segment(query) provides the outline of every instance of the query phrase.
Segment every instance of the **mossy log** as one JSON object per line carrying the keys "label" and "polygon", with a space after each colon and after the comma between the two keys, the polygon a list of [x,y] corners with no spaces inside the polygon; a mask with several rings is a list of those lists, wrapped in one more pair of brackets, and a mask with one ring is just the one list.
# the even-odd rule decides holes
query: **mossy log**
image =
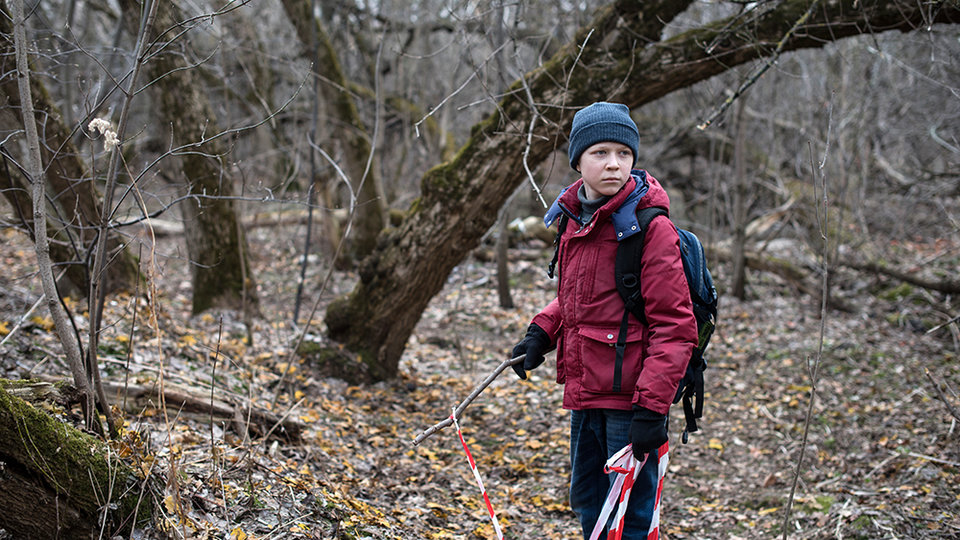
{"label": "mossy log", "polygon": [[135,522],[150,519],[151,509],[142,496],[146,484],[134,474],[134,469],[117,457],[104,442],[53,418],[42,410],[13,394],[21,394],[35,382],[0,380],[0,509],[0,527],[17,538],[31,539],[70,538],[111,537],[131,530]]}
{"label": "mossy log", "polygon": [[[212,397],[208,389],[196,388],[167,381],[163,386],[162,397],[160,387],[156,384],[123,384],[118,382],[104,381],[105,392],[112,397],[115,406],[123,408],[127,413],[138,414],[147,408],[156,408],[162,403],[184,416],[193,416],[202,420],[224,421],[239,435],[250,435],[288,441],[299,441],[305,427],[295,414],[278,414],[253,406],[248,398],[218,389]],[[70,384],[38,380],[25,383],[20,381],[15,385],[6,387],[8,393],[32,403],[44,401],[67,408],[79,402],[80,396],[76,388]]]}
{"label": "mossy log", "polygon": [[925,278],[917,274],[915,270],[903,270],[892,268],[881,262],[875,261],[862,262],[851,259],[844,259],[838,262],[844,266],[857,270],[887,276],[924,289],[949,294],[960,294],[960,279],[951,276],[940,279]]}

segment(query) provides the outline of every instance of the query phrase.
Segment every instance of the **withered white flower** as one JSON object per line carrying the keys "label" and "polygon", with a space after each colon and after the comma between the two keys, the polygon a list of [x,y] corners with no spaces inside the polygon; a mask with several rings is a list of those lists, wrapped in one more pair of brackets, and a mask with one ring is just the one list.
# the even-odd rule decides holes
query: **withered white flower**
{"label": "withered white flower", "polygon": [[105,151],[108,151],[119,144],[119,141],[116,132],[111,129],[111,124],[107,120],[100,118],[93,118],[88,125],[88,130],[92,132],[98,132],[104,136],[104,147]]}

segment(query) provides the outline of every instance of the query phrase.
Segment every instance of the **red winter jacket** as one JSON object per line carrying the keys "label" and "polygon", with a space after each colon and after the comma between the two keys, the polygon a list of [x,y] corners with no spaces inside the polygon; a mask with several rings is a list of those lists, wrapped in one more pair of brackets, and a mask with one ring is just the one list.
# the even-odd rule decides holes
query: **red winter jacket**
{"label": "red winter jacket", "polygon": [[577,195],[582,179],[565,189],[544,218],[548,227],[564,212],[570,219],[560,240],[557,298],[531,320],[546,332],[557,346],[557,382],[564,384],[563,407],[567,409],[603,408],[629,410],[635,404],[659,413],[667,414],[698,337],[691,301],[680,257],[678,233],[670,221],[662,217],[655,218],[648,227],[642,252],[641,289],[645,302],[646,326],[630,314],[627,341],[622,368],[622,391],[614,393],[615,346],[625,307],[616,287],[614,271],[618,237],[625,238],[637,231],[636,209],[653,206],[669,209],[669,198],[658,182],[644,171],[634,169],[631,180],[598,211],[586,226],[581,229],[579,215],[581,206]]}

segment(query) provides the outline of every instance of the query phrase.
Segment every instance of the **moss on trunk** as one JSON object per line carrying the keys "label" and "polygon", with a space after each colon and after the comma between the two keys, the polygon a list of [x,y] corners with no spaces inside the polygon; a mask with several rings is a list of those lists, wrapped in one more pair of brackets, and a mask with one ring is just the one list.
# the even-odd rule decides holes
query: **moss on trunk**
{"label": "moss on trunk", "polygon": [[[0,464],[0,482],[6,487],[0,491],[0,504],[5,509],[0,514],[0,527],[12,533],[18,538],[85,538],[104,529],[109,537],[131,527],[134,519],[141,521],[150,519],[150,505],[140,504],[141,484],[131,467],[116,456],[105,443],[53,418],[33,405],[7,392],[6,385],[24,383],[0,380]],[[10,511],[22,507],[22,511]]]}
{"label": "moss on trunk", "polygon": [[[188,54],[186,36],[177,36],[162,52],[154,55],[146,65],[159,106],[158,111],[163,123],[171,126],[171,141],[180,147],[168,159],[177,159],[184,192],[190,196],[181,206],[185,223],[185,234],[193,280],[193,312],[198,313],[211,308],[243,309],[246,314],[259,313],[259,305],[254,277],[249,262],[249,251],[234,199],[235,191],[234,180],[224,162],[229,149],[216,122],[217,115],[213,109],[197,69],[187,65]],[[175,37],[170,33],[186,18],[175,2],[161,2],[150,38],[161,41]],[[124,23],[135,36],[139,28],[140,2],[120,0]]]}

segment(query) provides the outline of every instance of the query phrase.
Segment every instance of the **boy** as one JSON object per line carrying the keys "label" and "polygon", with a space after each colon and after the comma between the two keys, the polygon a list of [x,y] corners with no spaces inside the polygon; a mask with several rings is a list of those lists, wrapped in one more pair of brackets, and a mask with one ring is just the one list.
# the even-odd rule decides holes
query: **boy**
{"label": "boy", "polygon": [[621,359],[616,357],[615,347],[625,307],[616,287],[614,268],[618,241],[639,231],[635,210],[655,205],[669,210],[668,196],[657,180],[642,170],[635,170],[640,135],[626,105],[597,102],[575,113],[568,148],[570,166],[583,177],[563,190],[544,218],[548,227],[564,213],[569,219],[558,245],[559,275],[556,298],[532,320],[522,341],[512,350],[512,358],[526,353],[525,361],[513,366],[521,380],[544,361],[543,354],[555,346],[557,350],[557,382],[564,384],[563,408],[571,410],[571,464],[570,504],[581,522],[584,538],[589,538],[599,517],[611,481],[603,469],[608,458],[630,443],[638,462],[651,453],[632,488],[624,524],[624,539],[656,538],[659,508],[659,457],[667,450],[667,414],[697,339],[697,328],[680,256],[678,234],[669,219],[654,218],[645,234],[641,271],[641,287],[645,303],[646,325],[630,314],[625,349]]}

